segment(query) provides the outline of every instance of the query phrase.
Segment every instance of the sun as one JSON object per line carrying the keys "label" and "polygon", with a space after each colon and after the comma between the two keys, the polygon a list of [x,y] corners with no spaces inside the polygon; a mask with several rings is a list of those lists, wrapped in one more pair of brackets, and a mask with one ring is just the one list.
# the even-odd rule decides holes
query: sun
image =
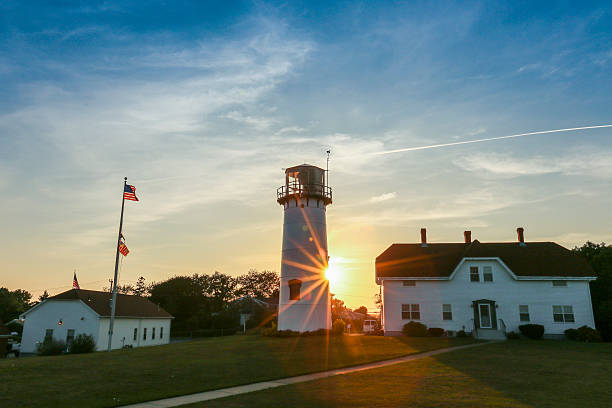
{"label": "sun", "polygon": [[328,265],[325,271],[325,278],[329,281],[332,286],[336,284],[341,280],[342,270],[340,265],[341,261],[341,258],[334,257],[330,257],[329,262],[328,260]]}

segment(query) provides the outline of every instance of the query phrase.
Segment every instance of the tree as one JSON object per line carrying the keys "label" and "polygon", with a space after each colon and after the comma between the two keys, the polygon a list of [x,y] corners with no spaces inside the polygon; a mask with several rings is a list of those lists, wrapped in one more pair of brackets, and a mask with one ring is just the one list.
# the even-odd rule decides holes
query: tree
{"label": "tree", "polygon": [[336,321],[338,319],[342,319],[344,314],[344,313],[347,309],[345,306],[343,301],[337,298],[336,298],[334,294],[330,294],[330,301],[331,309],[332,321]]}
{"label": "tree", "polygon": [[134,293],[134,288],[133,286],[128,284],[129,285],[118,285],[117,287],[117,291],[119,294],[123,294],[130,295]]}
{"label": "tree", "polygon": [[45,300],[50,297],[50,296],[47,290],[44,290],[43,294],[40,295],[38,299],[38,302],[41,302]]}
{"label": "tree", "polygon": [[589,262],[593,269],[598,279],[590,283],[590,288],[596,327],[601,333],[605,341],[612,341],[612,245],[606,245],[605,243],[595,244],[589,241],[585,243],[582,247],[575,247],[573,251],[584,257]]}
{"label": "tree", "polygon": [[136,284],[132,291],[134,295],[143,297],[149,295],[150,291],[150,286],[147,285],[144,277],[141,275],[138,279]]}
{"label": "tree", "polygon": [[12,291],[3,287],[0,290],[0,321],[6,322],[18,317],[19,315],[27,310],[31,307],[30,301],[32,296],[29,292],[19,289]]}
{"label": "tree", "polygon": [[353,310],[353,312],[360,313],[364,315],[364,318],[367,318],[368,314],[368,309],[364,306],[362,306],[358,308]]}
{"label": "tree", "polygon": [[240,276],[236,279],[239,288],[237,293],[241,296],[247,296],[263,300],[272,297],[280,292],[280,277],[276,272],[265,270],[260,272],[255,269],[250,269],[247,274]]}

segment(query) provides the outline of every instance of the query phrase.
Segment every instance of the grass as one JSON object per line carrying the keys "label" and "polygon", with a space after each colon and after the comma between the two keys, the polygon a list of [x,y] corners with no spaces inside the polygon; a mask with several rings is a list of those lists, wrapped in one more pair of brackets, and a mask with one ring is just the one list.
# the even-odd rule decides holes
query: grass
{"label": "grass", "polygon": [[106,407],[157,399],[296,375],[392,358],[404,355],[472,342],[471,339],[422,338],[416,339],[369,336],[345,336],[328,338],[322,337],[284,338],[267,338],[259,336],[229,336],[161,346],[77,355],[12,359],[0,361],[0,407],[30,407],[34,406],[57,407]]}
{"label": "grass", "polygon": [[536,341],[522,340],[496,343],[439,355],[393,366],[282,387],[192,405],[188,407],[221,407],[225,408],[244,407],[395,407],[399,406],[422,407],[538,407],[546,408],[583,407],[612,407],[612,343],[584,343],[561,341]]}

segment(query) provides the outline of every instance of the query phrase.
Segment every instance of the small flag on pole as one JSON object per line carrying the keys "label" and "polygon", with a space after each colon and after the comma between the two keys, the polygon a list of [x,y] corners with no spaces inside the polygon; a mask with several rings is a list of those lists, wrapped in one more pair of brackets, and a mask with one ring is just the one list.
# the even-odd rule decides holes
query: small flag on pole
{"label": "small flag on pole", "polygon": [[127,256],[129,253],[129,251],[127,247],[123,241],[121,241],[119,245],[119,250],[120,252],[123,256]]}
{"label": "small flag on pole", "polygon": [[73,289],[80,289],[80,287],[76,276],[76,272],[74,272],[73,281]]}
{"label": "small flag on pole", "polygon": [[126,183],[124,190],[124,199],[129,200],[135,201],[139,201],[137,197],[135,195],[135,187],[131,185],[127,185]]}

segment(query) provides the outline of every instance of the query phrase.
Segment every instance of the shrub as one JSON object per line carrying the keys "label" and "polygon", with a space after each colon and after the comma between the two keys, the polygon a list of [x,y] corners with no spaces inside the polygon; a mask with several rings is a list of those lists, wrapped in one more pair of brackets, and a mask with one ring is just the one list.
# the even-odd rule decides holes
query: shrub
{"label": "shrub", "polygon": [[69,353],[74,354],[86,353],[90,353],[95,351],[96,344],[93,336],[86,334],[78,334],[72,342],[69,347]]}
{"label": "shrub", "polygon": [[519,328],[520,332],[525,336],[531,339],[541,339],[544,333],[544,326],[537,324],[527,324],[523,325],[520,325]]}
{"label": "shrub", "polygon": [[571,328],[566,330],[564,332],[567,339],[572,340],[577,340],[578,338],[578,330],[576,329]]}
{"label": "shrub", "polygon": [[511,331],[507,333],[506,334],[507,339],[512,340],[516,340],[520,339],[520,334],[514,331]]}
{"label": "shrub", "polygon": [[48,339],[43,342],[37,345],[37,350],[38,354],[43,356],[54,355],[58,355],[62,354],[65,350],[66,346],[64,342],[53,339]]}
{"label": "shrub", "polygon": [[384,336],[384,330],[380,328],[377,328],[373,330],[365,333],[366,335],[375,336]]}
{"label": "shrub", "polygon": [[459,330],[458,332],[457,330],[456,337],[460,338],[464,338],[469,337],[467,333],[466,334],[465,330]]}
{"label": "shrub", "polygon": [[601,342],[602,338],[600,332],[594,329],[587,326],[583,326],[577,329],[577,340],[588,342]]}
{"label": "shrub", "polygon": [[429,336],[434,337],[441,337],[444,333],[444,329],[440,328],[429,328],[428,331]]}
{"label": "shrub", "polygon": [[403,332],[405,336],[412,337],[423,337],[427,336],[427,329],[426,325],[418,322],[411,321],[403,326]]}
{"label": "shrub", "polygon": [[343,335],[345,330],[345,323],[342,319],[337,319],[333,322],[332,327],[332,334],[335,335]]}

